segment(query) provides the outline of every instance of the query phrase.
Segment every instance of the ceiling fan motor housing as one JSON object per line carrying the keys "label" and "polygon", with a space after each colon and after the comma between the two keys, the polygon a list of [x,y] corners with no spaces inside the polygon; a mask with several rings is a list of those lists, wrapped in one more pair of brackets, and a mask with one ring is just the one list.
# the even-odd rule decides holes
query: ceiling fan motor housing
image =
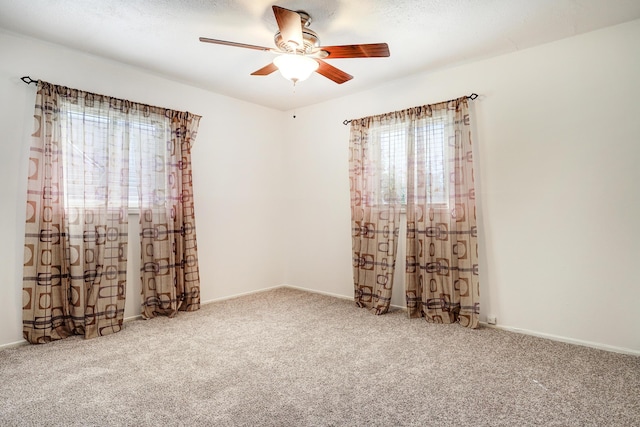
{"label": "ceiling fan motor housing", "polygon": [[311,18],[309,14],[303,11],[295,11],[300,16],[301,22],[303,42],[303,46],[299,46],[283,39],[280,31],[276,32],[274,39],[274,43],[281,51],[290,53],[303,54],[311,54],[316,48],[320,46],[320,41],[318,35],[307,27],[311,24]]}

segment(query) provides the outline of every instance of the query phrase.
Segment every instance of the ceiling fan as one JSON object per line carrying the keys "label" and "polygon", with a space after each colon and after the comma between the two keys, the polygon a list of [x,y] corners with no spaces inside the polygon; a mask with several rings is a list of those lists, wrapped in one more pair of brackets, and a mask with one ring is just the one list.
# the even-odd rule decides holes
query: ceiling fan
{"label": "ceiling fan", "polygon": [[384,43],[363,44],[332,46],[321,46],[318,35],[308,27],[311,22],[311,18],[309,14],[303,11],[293,11],[274,5],[272,7],[279,29],[273,38],[277,49],[222,40],[200,37],[199,41],[210,43],[271,52],[279,54],[273,62],[255,71],[250,75],[266,76],[278,70],[287,78],[295,83],[309,77],[314,71],[339,84],[351,80],[353,76],[327,63],[323,59],[386,57],[390,56],[388,45]]}

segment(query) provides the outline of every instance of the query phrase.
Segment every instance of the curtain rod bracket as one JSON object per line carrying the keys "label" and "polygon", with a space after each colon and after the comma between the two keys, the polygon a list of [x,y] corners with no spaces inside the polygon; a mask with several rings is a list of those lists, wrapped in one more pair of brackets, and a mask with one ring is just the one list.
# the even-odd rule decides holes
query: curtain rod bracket
{"label": "curtain rod bracket", "polygon": [[38,82],[38,80],[34,80],[29,76],[24,76],[20,78],[24,83],[29,84],[33,83],[37,84]]}

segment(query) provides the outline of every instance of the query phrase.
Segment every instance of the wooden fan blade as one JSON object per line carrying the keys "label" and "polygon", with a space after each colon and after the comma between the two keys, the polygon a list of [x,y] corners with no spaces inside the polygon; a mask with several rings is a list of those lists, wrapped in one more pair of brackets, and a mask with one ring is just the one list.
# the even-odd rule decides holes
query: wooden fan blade
{"label": "wooden fan blade", "polygon": [[272,62],[264,67],[250,74],[252,75],[256,75],[263,76],[268,75],[274,72],[279,69]]}
{"label": "wooden fan blade", "polygon": [[198,39],[202,42],[224,45],[228,46],[245,48],[263,51],[271,51],[272,49],[270,48],[259,46],[241,43],[227,41],[207,38],[201,37]]}
{"label": "wooden fan blade", "polygon": [[389,49],[387,43],[376,43],[372,44],[361,44],[353,45],[331,46],[323,46],[319,48],[319,50],[328,52],[327,58],[331,59],[344,58],[382,57],[389,57],[390,55]]}
{"label": "wooden fan blade", "polygon": [[337,68],[332,66],[325,62],[319,59],[314,59],[319,63],[319,67],[316,72],[333,81],[338,84],[341,84],[352,79],[354,77]]}
{"label": "wooden fan blade", "polygon": [[272,8],[283,40],[295,44],[292,48],[303,48],[304,43],[303,39],[301,18],[299,14],[293,11],[274,5]]}

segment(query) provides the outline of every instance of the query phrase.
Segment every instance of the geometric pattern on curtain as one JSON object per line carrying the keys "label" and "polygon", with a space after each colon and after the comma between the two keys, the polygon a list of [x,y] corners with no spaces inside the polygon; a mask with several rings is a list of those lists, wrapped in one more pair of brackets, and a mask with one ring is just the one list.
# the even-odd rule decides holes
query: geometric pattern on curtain
{"label": "geometric pattern on curtain", "polygon": [[[120,137],[124,130],[122,126],[110,126],[98,117],[120,115],[127,107],[123,102],[39,81],[35,105],[35,131],[32,135],[29,162],[23,284],[23,336],[30,343],[43,343],[77,334],[89,338],[113,333],[121,329],[126,291],[128,141]],[[72,191],[77,185],[85,191]],[[83,114],[73,114],[79,107]]]}
{"label": "geometric pattern on curtain", "polygon": [[138,158],[142,161],[150,163],[150,167],[139,167],[142,172],[140,179],[142,191],[140,201],[141,246],[142,314],[144,318],[150,318],[160,315],[174,316],[179,311],[194,311],[200,308],[200,288],[192,179],[191,154],[191,147],[196,138],[200,117],[187,112],[171,112],[168,117],[170,121],[170,132],[164,144],[144,144],[140,146],[141,154]]}
{"label": "geometric pattern on curtain", "polygon": [[349,155],[350,192],[354,294],[355,303],[360,307],[367,308],[376,314],[383,314],[388,311],[391,300],[396,258],[400,208],[405,196],[400,184],[405,166],[397,161],[403,156],[394,156],[392,152],[382,160],[379,155],[381,148],[391,135],[396,118],[391,115],[364,118],[351,121]]}
{"label": "geometric pattern on curtain", "polygon": [[[478,328],[479,299],[478,250],[473,159],[469,111],[467,97],[413,109],[411,129],[416,133],[409,140],[407,197],[406,300],[409,317],[425,317],[428,322],[443,323],[459,322],[462,326]],[[434,181],[433,166],[440,163],[445,167],[441,174],[449,181],[441,188]]]}
{"label": "geometric pattern on curtain", "polygon": [[[172,134],[183,135],[185,130],[165,131],[173,126],[172,118],[180,113],[160,108],[59,86],[39,81],[35,106],[35,129],[31,141],[29,165],[23,284],[23,335],[29,343],[42,343],[76,334],[91,338],[119,331],[122,327],[126,287],[130,146],[139,146],[141,141],[151,140],[168,150],[173,142]],[[140,198],[147,194],[163,197],[162,192],[154,188],[138,188]],[[190,283],[191,294],[200,294],[196,283]],[[190,246],[195,246],[195,231],[189,234]],[[166,176],[166,182],[178,182],[175,176]],[[183,163],[180,157],[174,162],[179,165]],[[193,257],[188,270],[193,271]],[[156,166],[155,160],[145,166]],[[173,249],[175,241],[167,244]]]}

